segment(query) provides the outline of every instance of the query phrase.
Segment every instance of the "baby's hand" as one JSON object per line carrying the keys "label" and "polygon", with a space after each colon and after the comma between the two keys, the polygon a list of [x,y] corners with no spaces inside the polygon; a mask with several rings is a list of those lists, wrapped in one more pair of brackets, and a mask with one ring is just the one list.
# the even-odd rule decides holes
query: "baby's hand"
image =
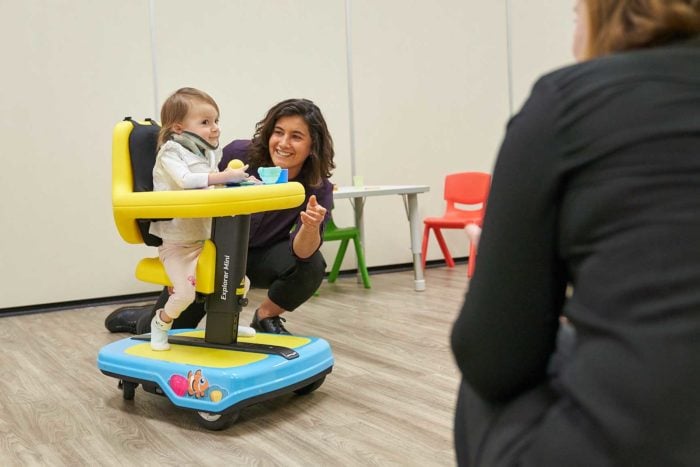
{"label": "baby's hand", "polygon": [[243,181],[248,180],[249,176],[246,172],[249,166],[246,164],[239,168],[228,168],[223,171],[226,179],[226,183],[238,183]]}

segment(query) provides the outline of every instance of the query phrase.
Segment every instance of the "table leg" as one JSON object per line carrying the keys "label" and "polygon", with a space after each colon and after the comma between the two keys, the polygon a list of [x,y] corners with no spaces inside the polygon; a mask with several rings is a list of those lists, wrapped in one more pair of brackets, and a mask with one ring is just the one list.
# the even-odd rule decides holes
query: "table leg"
{"label": "table leg", "polygon": [[410,236],[414,270],[415,291],[424,291],[426,287],[422,265],[421,254],[421,238],[418,214],[417,193],[406,194],[407,200],[407,213],[410,226]]}
{"label": "table leg", "polygon": [[355,225],[359,230],[362,243],[364,246],[364,234],[363,213],[365,198],[361,197],[356,197],[358,198],[353,198],[353,206],[355,221]]}
{"label": "table leg", "polygon": [[[361,197],[356,197],[358,198],[353,198],[353,207],[355,219],[355,226],[359,229],[361,247],[363,251],[364,257],[367,258],[364,248],[365,240],[365,234],[363,218],[363,214],[365,198]],[[358,272],[356,278],[358,283],[362,282],[361,275],[358,264]]]}

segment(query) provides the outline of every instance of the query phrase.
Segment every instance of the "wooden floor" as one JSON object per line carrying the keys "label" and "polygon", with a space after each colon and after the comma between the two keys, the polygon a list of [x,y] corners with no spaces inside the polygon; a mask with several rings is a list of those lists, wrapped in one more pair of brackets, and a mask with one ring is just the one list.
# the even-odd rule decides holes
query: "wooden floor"
{"label": "wooden floor", "polygon": [[[427,291],[414,292],[412,271],[372,275],[373,289],[365,290],[348,276],[333,284],[324,283],[318,295],[288,316],[286,326],[292,333],[322,336],[332,345],[336,366],[321,388],[307,396],[288,395],[245,408],[237,422],[226,430],[215,432],[201,428],[190,411],[176,408],[165,398],[137,389],[135,400],[125,401],[115,379],[103,375],[96,367],[96,354],[102,346],[127,335],[107,333],[102,323],[114,305],[13,317],[0,318],[0,466],[50,465],[141,466],[149,465],[196,466],[214,465],[301,466],[449,466],[455,464],[452,442],[452,421],[459,376],[449,348],[448,335],[466,291],[466,266],[460,265],[453,269],[439,268],[426,270]],[[241,322],[246,325],[265,291],[253,290],[249,295],[251,303],[242,313]]]}

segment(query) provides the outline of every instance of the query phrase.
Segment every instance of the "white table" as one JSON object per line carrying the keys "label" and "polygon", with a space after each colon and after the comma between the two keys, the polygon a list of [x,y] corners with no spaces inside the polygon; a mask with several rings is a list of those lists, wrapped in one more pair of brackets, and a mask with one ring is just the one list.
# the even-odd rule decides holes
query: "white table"
{"label": "white table", "polygon": [[334,193],[334,199],[350,199],[354,209],[355,223],[360,232],[362,242],[364,246],[364,233],[363,214],[365,198],[373,196],[398,195],[402,196],[410,228],[410,236],[414,273],[415,291],[425,291],[425,284],[421,256],[421,245],[420,222],[418,218],[418,207],[417,194],[429,191],[430,187],[426,185],[380,185],[378,186],[340,186]]}

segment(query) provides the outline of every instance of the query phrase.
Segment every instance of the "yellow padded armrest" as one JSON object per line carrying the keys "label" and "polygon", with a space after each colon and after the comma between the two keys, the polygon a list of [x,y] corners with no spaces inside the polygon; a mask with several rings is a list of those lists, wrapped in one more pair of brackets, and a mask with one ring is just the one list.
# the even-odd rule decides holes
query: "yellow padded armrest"
{"label": "yellow padded armrest", "polygon": [[220,217],[283,209],[299,206],[305,199],[304,187],[296,182],[261,186],[156,192],[133,192],[133,179],[129,149],[129,136],[133,127],[131,122],[123,121],[116,125],[113,133],[112,198],[114,219],[121,236],[127,243],[143,243],[137,224],[135,219],[150,219],[184,217]]}

